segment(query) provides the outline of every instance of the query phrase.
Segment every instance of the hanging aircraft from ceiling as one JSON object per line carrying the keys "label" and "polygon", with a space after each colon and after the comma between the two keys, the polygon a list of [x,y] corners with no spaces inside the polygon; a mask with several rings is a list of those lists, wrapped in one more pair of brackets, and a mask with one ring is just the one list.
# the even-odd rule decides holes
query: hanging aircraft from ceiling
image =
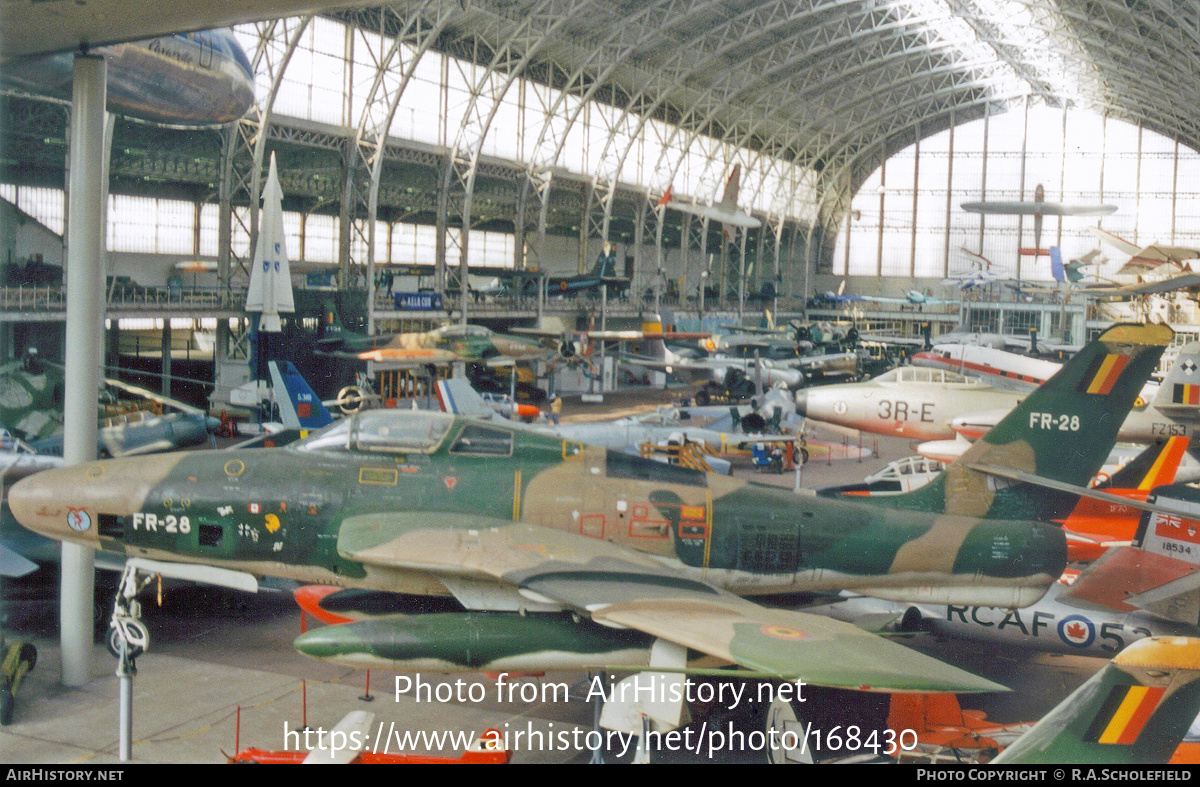
{"label": "hanging aircraft from ceiling", "polygon": [[[107,62],[107,109],[112,112],[154,122],[175,125],[212,125],[232,122],[245,114],[253,102],[255,93],[254,74],[247,56],[231,31],[221,29],[182,34],[95,48],[90,52],[103,56]],[[64,52],[18,59],[5,63],[2,83],[8,88],[64,100],[71,100],[74,64],[74,53]]]}

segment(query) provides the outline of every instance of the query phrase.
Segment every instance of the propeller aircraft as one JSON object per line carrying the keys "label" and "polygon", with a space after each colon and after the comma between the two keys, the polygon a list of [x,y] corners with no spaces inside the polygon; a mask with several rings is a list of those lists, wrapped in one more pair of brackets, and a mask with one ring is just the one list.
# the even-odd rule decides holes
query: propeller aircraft
{"label": "propeller aircraft", "polygon": [[1040,246],[1044,216],[1103,216],[1116,212],[1118,206],[1105,204],[1077,205],[1049,202],[1045,200],[1045,190],[1043,184],[1036,184],[1033,201],[987,201],[964,203],[960,206],[967,212],[989,215],[1030,215],[1034,217],[1035,256],[1044,254]]}
{"label": "propeller aircraft", "polygon": [[727,180],[721,201],[713,204],[689,203],[673,199],[672,189],[670,186],[657,203],[659,207],[664,207],[697,216],[729,226],[747,229],[762,227],[762,221],[739,209],[737,203],[740,190],[740,164],[735,164]]}

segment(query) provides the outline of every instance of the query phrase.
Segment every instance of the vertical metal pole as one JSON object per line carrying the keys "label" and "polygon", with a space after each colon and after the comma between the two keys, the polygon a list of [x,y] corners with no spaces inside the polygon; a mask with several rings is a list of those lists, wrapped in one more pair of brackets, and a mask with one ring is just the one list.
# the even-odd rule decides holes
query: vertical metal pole
{"label": "vertical metal pole", "polygon": [[[607,284],[601,283],[601,333],[607,331]],[[605,346],[605,342],[601,339],[600,346],[600,371],[601,393],[605,392],[606,388],[604,379],[606,355]]]}
{"label": "vertical metal pole", "polygon": [[[885,154],[880,170],[879,203],[878,208],[879,224],[876,245],[876,256],[875,277],[883,276],[884,235],[884,221],[886,202],[887,172],[887,159]],[[814,257],[813,265],[816,266],[816,258]],[[847,276],[851,274],[848,267]]]}
{"label": "vertical metal pole", "polygon": [[[989,140],[991,105],[987,104],[985,108],[982,146],[980,182],[980,201],[986,201],[988,197],[987,186]],[[979,253],[985,255],[984,242],[986,219],[986,214],[980,214],[978,245]]]}
{"label": "vertical metal pole", "polygon": [[[102,57],[81,55],[75,59],[71,131],[70,203],[68,212],[67,301],[65,365],[73,371],[67,376],[64,397],[64,459],[67,465],[80,463],[96,458],[98,422],[96,410],[103,317],[103,252],[105,241],[103,206],[107,193],[103,172],[106,89],[106,65]],[[78,687],[89,682],[92,640],[94,551],[77,544],[62,544],[60,624],[63,684]]]}
{"label": "vertical metal pole", "polygon": [[920,144],[921,136],[919,123],[917,129],[917,140],[914,146],[914,152],[912,208],[910,248],[909,278],[916,278],[917,241],[918,233],[918,223],[920,163]]}
{"label": "vertical metal pole", "polygon": [[[1025,100],[1022,124],[1022,139],[1020,173],[1020,187],[1018,199],[1023,200],[1026,193],[1026,184],[1028,156],[1029,113],[1030,103],[1028,95]],[[1022,279],[1020,250],[1023,242],[1024,224],[1024,216],[1018,215],[1018,235],[1015,273],[1018,286]],[[1035,231],[1035,265],[1038,257],[1036,249],[1040,247],[1040,234]],[[1035,229],[1039,226],[1040,218],[1035,217]],[[981,255],[985,253],[981,244],[980,251]]]}
{"label": "vertical metal pole", "polygon": [[943,277],[949,277],[951,223],[953,191],[953,176],[955,141],[955,114],[951,109],[948,147],[946,192],[945,231],[943,243]]}
{"label": "vertical metal pole", "polygon": [[[656,211],[655,245],[656,249],[657,271],[653,286],[654,300],[654,315],[661,315],[661,298],[660,287],[664,265],[663,236],[666,213],[666,206]],[[681,253],[683,260],[683,268],[686,277],[687,245],[686,234],[682,234],[681,239]]]}
{"label": "vertical metal pole", "polygon": [[115,673],[119,679],[119,762],[129,762],[132,758],[132,680],[134,672],[132,661],[128,653],[129,643],[122,637],[119,639],[121,654],[118,658],[118,665]]}
{"label": "vertical metal pole", "polygon": [[738,300],[738,321],[740,327],[744,318],[745,295],[746,271],[746,250],[748,229],[742,228],[739,247],[739,277]]}
{"label": "vertical metal pole", "polygon": [[163,325],[161,333],[161,391],[166,396],[171,396],[172,356],[172,345],[173,341],[171,325],[171,321],[168,317],[163,319]]}
{"label": "vertical metal pole", "polygon": [[536,280],[538,296],[537,305],[537,324],[540,328],[543,324],[545,308],[546,292],[546,276],[540,272]]}

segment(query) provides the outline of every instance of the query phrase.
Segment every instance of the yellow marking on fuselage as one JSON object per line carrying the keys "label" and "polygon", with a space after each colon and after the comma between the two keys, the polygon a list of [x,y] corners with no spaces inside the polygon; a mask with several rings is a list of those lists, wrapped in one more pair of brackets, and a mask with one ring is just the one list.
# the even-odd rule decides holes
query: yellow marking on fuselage
{"label": "yellow marking on fuselage", "polygon": [[396,485],[398,482],[398,470],[391,468],[384,468],[360,467],[359,483],[363,485]]}

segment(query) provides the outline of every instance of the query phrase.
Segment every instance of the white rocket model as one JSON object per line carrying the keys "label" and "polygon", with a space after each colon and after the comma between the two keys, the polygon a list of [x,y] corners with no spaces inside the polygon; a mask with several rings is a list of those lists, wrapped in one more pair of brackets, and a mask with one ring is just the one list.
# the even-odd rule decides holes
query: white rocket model
{"label": "white rocket model", "polygon": [[267,332],[281,332],[280,313],[291,313],[295,311],[288,258],[286,250],[282,211],[282,193],[277,173],[275,157],[272,153],[268,178],[262,194],[263,205],[260,220],[260,229],[252,265],[246,307],[247,312],[261,312],[260,330]]}

